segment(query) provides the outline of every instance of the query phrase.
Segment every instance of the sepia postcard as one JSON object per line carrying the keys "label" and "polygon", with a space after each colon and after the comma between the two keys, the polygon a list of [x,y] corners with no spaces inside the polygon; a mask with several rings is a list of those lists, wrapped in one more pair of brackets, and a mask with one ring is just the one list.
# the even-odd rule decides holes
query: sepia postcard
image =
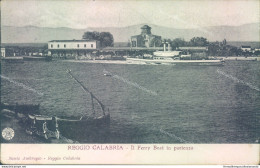
{"label": "sepia postcard", "polygon": [[159,1],[149,0],[1,0],[1,84],[1,104],[0,108],[1,130],[1,149],[0,158],[1,164],[107,164],[141,164],[208,165],[259,165],[260,161],[260,33],[260,2],[256,0],[165,0]]}

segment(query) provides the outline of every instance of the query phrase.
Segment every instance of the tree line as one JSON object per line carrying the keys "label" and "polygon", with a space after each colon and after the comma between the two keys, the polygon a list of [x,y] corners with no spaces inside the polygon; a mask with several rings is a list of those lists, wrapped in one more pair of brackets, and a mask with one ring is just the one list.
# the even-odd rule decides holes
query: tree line
{"label": "tree line", "polygon": [[246,56],[259,55],[260,53],[260,51],[258,51],[254,53],[248,51],[246,52],[243,51],[239,48],[234,46],[228,45],[227,41],[225,38],[223,41],[219,42],[220,41],[213,42],[209,42],[206,38],[202,37],[194,37],[189,41],[185,41],[184,39],[180,38],[176,38],[172,40],[170,39],[165,39],[164,41],[169,43],[174,51],[179,48],[177,47],[208,47],[208,55],[213,56]]}
{"label": "tree line", "polygon": [[96,40],[100,42],[101,47],[112,47],[114,44],[114,40],[113,35],[109,32],[100,32],[94,31],[92,32],[88,31],[83,34],[82,39],[87,40]]}
{"label": "tree line", "polygon": [[[161,46],[162,47],[164,42],[167,42],[171,47],[174,51],[180,47],[208,47],[208,55],[215,56],[234,56],[245,55],[249,56],[254,54],[253,53],[248,52],[244,52],[239,48],[229,45],[227,45],[227,42],[225,38],[222,42],[215,41],[217,42],[210,42],[204,37],[194,37],[189,40],[190,41],[186,41],[182,38],[168,39],[161,40],[157,40],[155,37],[155,41],[152,41],[153,44],[157,46]],[[114,46],[114,40],[113,35],[109,32],[100,32],[94,31],[92,32],[88,31],[83,34],[82,39],[89,40],[96,40],[100,41],[101,47],[110,47]],[[255,53],[255,54],[259,54],[260,53]]]}
{"label": "tree line", "polygon": [[203,47],[208,46],[209,43],[207,39],[203,37],[193,37],[193,38],[189,40],[191,41],[186,41],[182,38],[176,38],[172,40],[170,39],[165,39],[166,43],[167,42],[171,45],[172,49],[177,49],[179,47],[193,47],[198,46]]}

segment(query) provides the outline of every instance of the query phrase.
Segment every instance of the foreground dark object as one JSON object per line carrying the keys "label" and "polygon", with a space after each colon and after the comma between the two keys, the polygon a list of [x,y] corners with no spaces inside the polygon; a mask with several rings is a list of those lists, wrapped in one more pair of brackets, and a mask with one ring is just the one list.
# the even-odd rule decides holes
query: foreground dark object
{"label": "foreground dark object", "polygon": [[[109,132],[110,116],[109,109],[106,109],[99,99],[98,99],[75,77],[73,75],[70,70],[68,72],[75,81],[79,83],[83,90],[91,95],[92,109],[92,115],[86,114],[82,116],[68,117],[61,117],[41,115],[39,113],[39,105],[17,105],[19,104],[12,105],[2,104],[1,107],[1,118],[7,118],[2,121],[5,121],[8,119],[12,121],[14,118],[20,122],[25,128],[25,132],[30,135],[35,135],[45,140],[56,139],[58,140],[63,138],[63,136],[74,139],[76,139],[83,136],[87,137],[93,133],[97,134]],[[94,105],[94,99],[100,105],[102,112],[100,116],[97,116]],[[2,110],[3,109],[9,109],[7,110]]]}

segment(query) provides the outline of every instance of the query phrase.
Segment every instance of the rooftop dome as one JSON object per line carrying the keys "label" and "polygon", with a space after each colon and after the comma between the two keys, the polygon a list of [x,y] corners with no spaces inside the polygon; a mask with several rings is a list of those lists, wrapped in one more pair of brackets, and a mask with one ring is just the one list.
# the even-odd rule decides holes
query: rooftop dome
{"label": "rooftop dome", "polygon": [[150,29],[152,28],[147,25],[145,25],[140,28],[142,29]]}

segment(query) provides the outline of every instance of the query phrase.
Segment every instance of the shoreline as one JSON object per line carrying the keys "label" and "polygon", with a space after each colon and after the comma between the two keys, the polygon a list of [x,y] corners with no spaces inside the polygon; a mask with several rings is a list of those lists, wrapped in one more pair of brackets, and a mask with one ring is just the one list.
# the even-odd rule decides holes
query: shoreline
{"label": "shoreline", "polygon": [[139,59],[131,59],[127,60],[61,60],[64,62],[84,63],[95,63],[112,64],[129,64],[146,65],[161,65],[159,64],[166,65],[175,65],[176,63],[179,64],[179,63],[181,64],[185,63],[183,64],[203,63],[221,63],[221,60],[170,60],[172,61],[166,60],[149,60],[143,59],[145,60]]}
{"label": "shoreline", "polygon": [[216,57],[216,58],[225,60],[226,61],[260,61],[260,57],[244,57],[246,56],[240,57],[231,56],[227,57],[222,56],[220,57]]}
{"label": "shoreline", "polygon": [[186,64],[212,64],[212,65],[216,64],[220,64],[224,63],[220,60],[227,61],[260,61],[260,57],[217,57],[217,59],[215,60],[170,60],[172,61],[164,60],[155,60],[143,59],[132,58],[124,60],[61,60],[64,62],[83,63],[91,63],[110,64],[118,64],[141,65],[167,65]]}
{"label": "shoreline", "polygon": [[146,65],[146,64],[141,62],[139,63],[132,63],[128,61],[124,60],[62,60],[63,62],[67,62],[82,63],[96,63],[111,64],[139,64]]}
{"label": "shoreline", "polygon": [[[201,60],[170,60],[172,61],[166,60],[156,60],[146,59],[132,58],[128,58],[125,60],[80,60],[70,59],[66,60],[62,59],[57,59],[63,62],[86,63],[92,63],[111,64],[120,64],[139,65],[152,65],[169,64],[174,65],[175,63],[179,64],[180,63],[214,63],[222,61],[220,60],[227,61],[260,61],[260,57],[243,57],[229,56],[227,57],[221,56],[219,57],[213,57],[217,59]],[[18,57],[5,57],[0,59],[3,61],[17,62],[32,61],[41,61],[46,59],[42,57],[31,57],[25,56],[27,57],[16,56]],[[53,61],[58,61],[55,59],[53,59]],[[212,57],[214,56],[209,56]]]}

